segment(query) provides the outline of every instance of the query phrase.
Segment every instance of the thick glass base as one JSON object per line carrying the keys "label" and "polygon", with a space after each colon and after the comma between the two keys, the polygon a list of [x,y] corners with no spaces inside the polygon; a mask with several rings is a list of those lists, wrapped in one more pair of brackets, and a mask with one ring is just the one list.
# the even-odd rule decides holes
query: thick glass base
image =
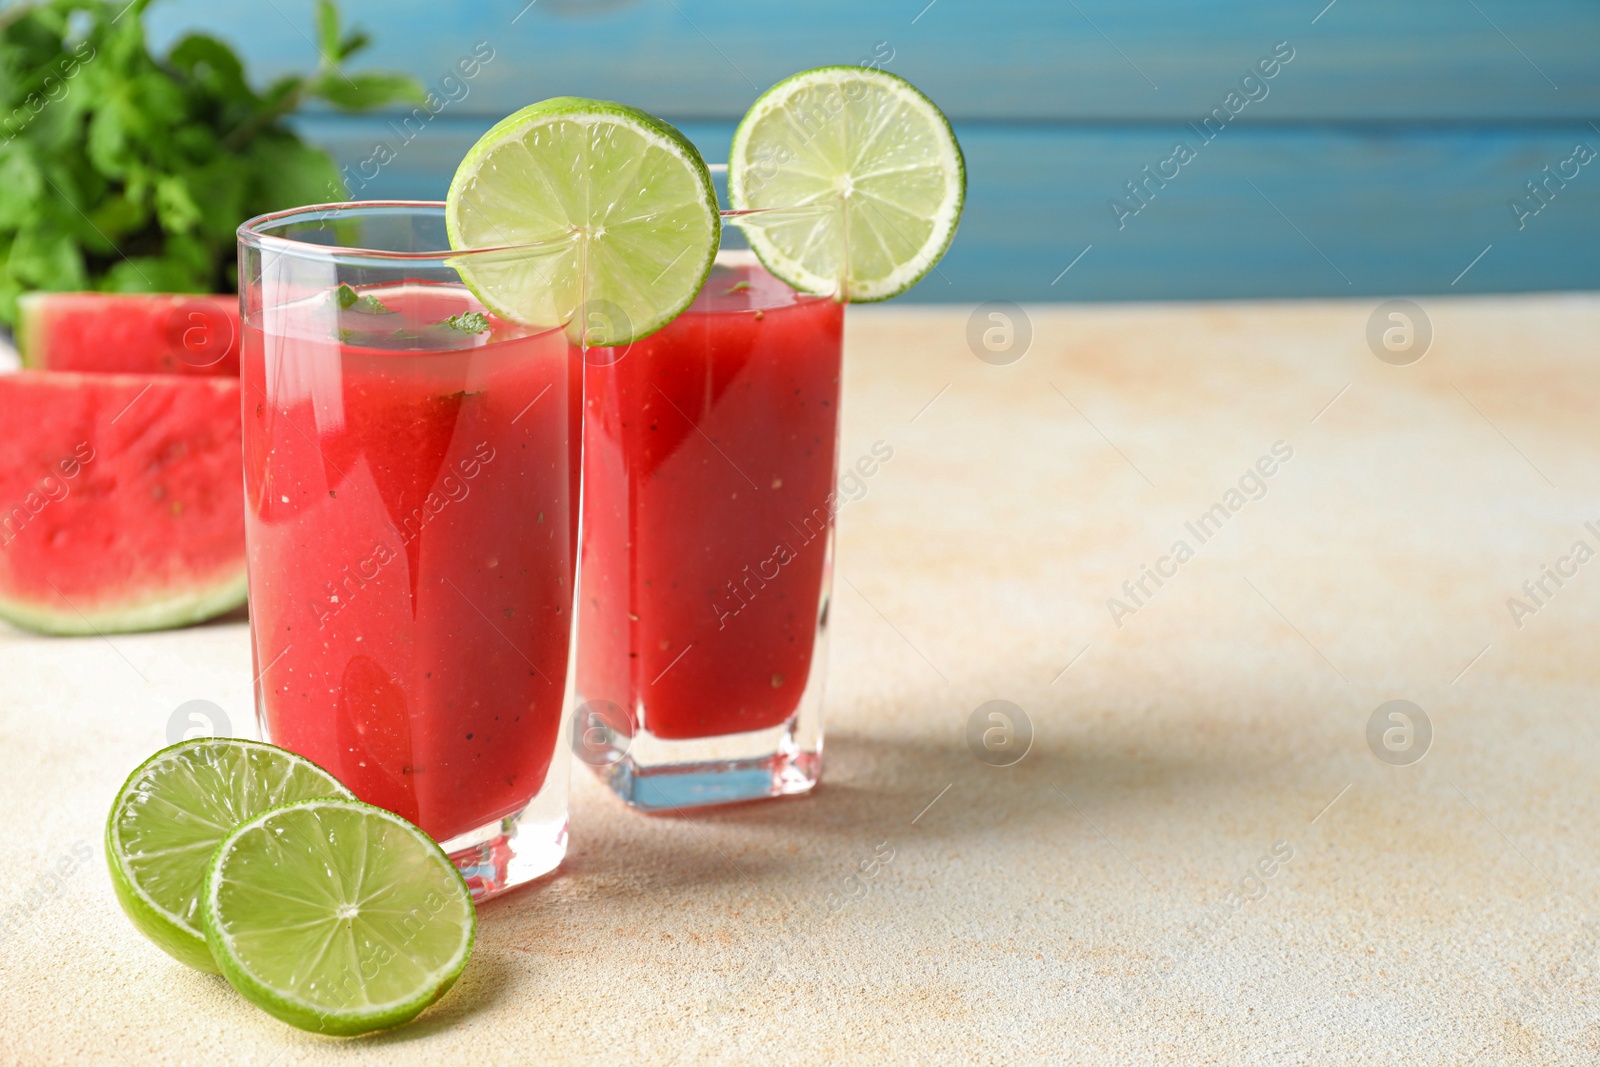
{"label": "thick glass base", "polygon": [[[480,904],[557,870],[568,849],[568,790],[571,765],[559,748],[542,788],[522,809],[467,832],[438,843],[462,874],[475,902]],[[568,746],[567,723],[563,723],[557,745]]]}
{"label": "thick glass base", "polygon": [[537,798],[521,811],[440,843],[441,847],[461,872],[476,903],[482,903],[554,871],[562,862],[568,847],[568,822],[565,810],[540,818],[535,810],[540,805]]}
{"label": "thick glass base", "polygon": [[649,705],[628,710],[609,700],[577,697],[570,736],[575,759],[589,766],[618,797],[637,810],[656,813],[676,812],[807,793],[819,783],[822,765],[824,684],[827,660],[827,615],[831,595],[832,531],[830,527],[823,570],[819,617],[814,635],[810,669],[795,712],[775,728],[683,739],[663,739],[650,729]]}
{"label": "thick glass base", "polygon": [[668,812],[807,793],[819,782],[821,763],[820,730],[802,731],[800,714],[778,728],[704,739],[664,740],[643,729],[630,738],[619,734],[596,738],[594,731],[580,756],[622,800],[639,811]]}
{"label": "thick glass base", "polygon": [[[517,811],[437,843],[463,875],[475,903],[482,903],[554,871],[564,859],[568,846],[568,791],[570,780],[570,762],[566,757],[569,717],[558,731],[555,753],[540,791]],[[269,729],[263,695],[258,685],[257,720],[260,739],[277,744]]]}

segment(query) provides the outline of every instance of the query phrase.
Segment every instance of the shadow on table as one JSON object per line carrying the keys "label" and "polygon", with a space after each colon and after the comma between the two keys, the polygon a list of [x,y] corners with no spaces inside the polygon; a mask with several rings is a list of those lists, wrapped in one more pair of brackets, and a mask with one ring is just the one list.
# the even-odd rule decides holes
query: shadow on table
{"label": "shadow on table", "polygon": [[200,628],[244,623],[248,623],[249,619],[248,609],[246,605],[242,605],[219,616],[194,624],[195,628]]}
{"label": "shadow on table", "polygon": [[412,1023],[390,1030],[347,1040],[341,1043],[379,1047],[398,1044],[425,1038],[433,1034],[454,1028],[473,1016],[487,1011],[505,998],[512,978],[517,972],[510,960],[501,953],[478,950],[474,954],[458,982],[440,1001],[429,1008]]}
{"label": "shadow on table", "polygon": [[967,746],[964,715],[954,716],[945,740],[927,736],[899,737],[841,730],[829,735],[823,784],[811,795],[665,815],[623,814],[616,800],[601,840],[585,832],[557,880],[573,879],[602,894],[649,885],[664,892],[744,880],[754,889],[806,879],[821,861],[831,870],[886,840],[964,847],[1002,835],[1033,843],[1065,829],[1090,833],[1089,820],[1117,822],[1120,812],[1176,803],[1201,811],[1228,803],[1250,784],[1283,777],[1285,755],[1262,746],[1247,724],[1228,725],[1176,701],[1158,712],[1095,715],[1061,705],[1034,713],[1039,734],[1025,757],[1010,767],[987,766]]}

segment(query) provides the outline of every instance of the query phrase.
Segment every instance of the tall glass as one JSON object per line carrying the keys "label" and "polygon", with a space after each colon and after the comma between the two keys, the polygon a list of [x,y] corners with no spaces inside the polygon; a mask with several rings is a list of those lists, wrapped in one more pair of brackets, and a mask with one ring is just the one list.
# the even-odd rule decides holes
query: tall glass
{"label": "tall glass", "polygon": [[[768,273],[743,244],[737,225],[724,225],[724,248],[694,306],[662,330],[624,349],[589,350],[586,369],[585,492],[575,750],[630,806],[651,811],[669,811],[807,792],[820,774],[827,607],[830,590],[844,308],[830,296],[802,295]],[[805,224],[804,212],[760,212],[768,224]],[[752,222],[727,211],[724,223]]]}
{"label": "tall glass", "polygon": [[247,548],[257,709],[263,736],[324,766],[364,799],[420,824],[461,867],[476,898],[485,899],[552,870],[564,857],[567,835],[569,669],[578,532],[582,361],[561,330],[534,330],[498,320],[463,286],[461,270],[527,267],[530,280],[571,250],[568,243],[450,252],[441,203],[338,203],[252,219],[239,230]]}

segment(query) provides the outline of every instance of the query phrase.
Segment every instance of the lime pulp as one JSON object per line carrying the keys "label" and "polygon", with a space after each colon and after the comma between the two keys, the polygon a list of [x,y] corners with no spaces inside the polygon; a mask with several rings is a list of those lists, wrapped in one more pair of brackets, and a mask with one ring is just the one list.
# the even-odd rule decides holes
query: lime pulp
{"label": "lime pulp", "polygon": [[225,977],[247,1000],[300,1029],[336,1035],[357,1035],[406,1023],[444,994],[463,972],[474,945],[477,918],[468,888],[454,865],[431,838],[398,815],[356,801],[328,799],[299,802],[259,814],[234,830],[217,848],[208,872],[200,910],[207,942]]}
{"label": "lime pulp", "polygon": [[217,969],[200,926],[199,899],[213,850],[238,824],[266,810],[290,802],[318,797],[352,797],[348,790],[331,775],[309,761],[271,745],[238,739],[198,738],[165,748],[146,760],[125,781],[112,804],[105,830],[106,853],[117,898],[134,925],[159,947],[190,967],[215,973]]}

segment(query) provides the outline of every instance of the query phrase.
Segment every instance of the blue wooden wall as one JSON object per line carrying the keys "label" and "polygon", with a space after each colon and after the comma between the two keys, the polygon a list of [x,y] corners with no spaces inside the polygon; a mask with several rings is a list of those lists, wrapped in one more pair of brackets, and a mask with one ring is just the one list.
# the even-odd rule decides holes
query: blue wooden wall
{"label": "blue wooden wall", "polygon": [[[558,93],[626,100],[680,124],[712,162],[724,159],[734,123],[760,91],[789,72],[824,63],[875,61],[919,84],[953,118],[969,164],[968,212],[946,261],[911,296],[931,301],[1128,299],[1423,294],[1600,287],[1600,4],[1591,0],[913,0],[738,0],[344,0],[345,14],[377,39],[355,66],[405,70],[458,98],[408,142],[386,116],[307,115],[300,127],[355,169],[381,141],[397,154],[358,195],[439,198],[462,152],[496,119],[526,103]],[[173,0],[155,6],[147,19],[158,46],[197,26],[230,40],[246,54],[256,79],[314,64],[309,0]],[[441,82],[484,41],[495,57],[468,83]],[[1208,140],[1195,127],[1216,108],[1240,112]],[[1275,51],[1284,57],[1270,80],[1240,82]],[[1166,164],[1179,140],[1194,150],[1187,164]],[[1162,182],[1146,179],[1146,166],[1178,175]]]}

